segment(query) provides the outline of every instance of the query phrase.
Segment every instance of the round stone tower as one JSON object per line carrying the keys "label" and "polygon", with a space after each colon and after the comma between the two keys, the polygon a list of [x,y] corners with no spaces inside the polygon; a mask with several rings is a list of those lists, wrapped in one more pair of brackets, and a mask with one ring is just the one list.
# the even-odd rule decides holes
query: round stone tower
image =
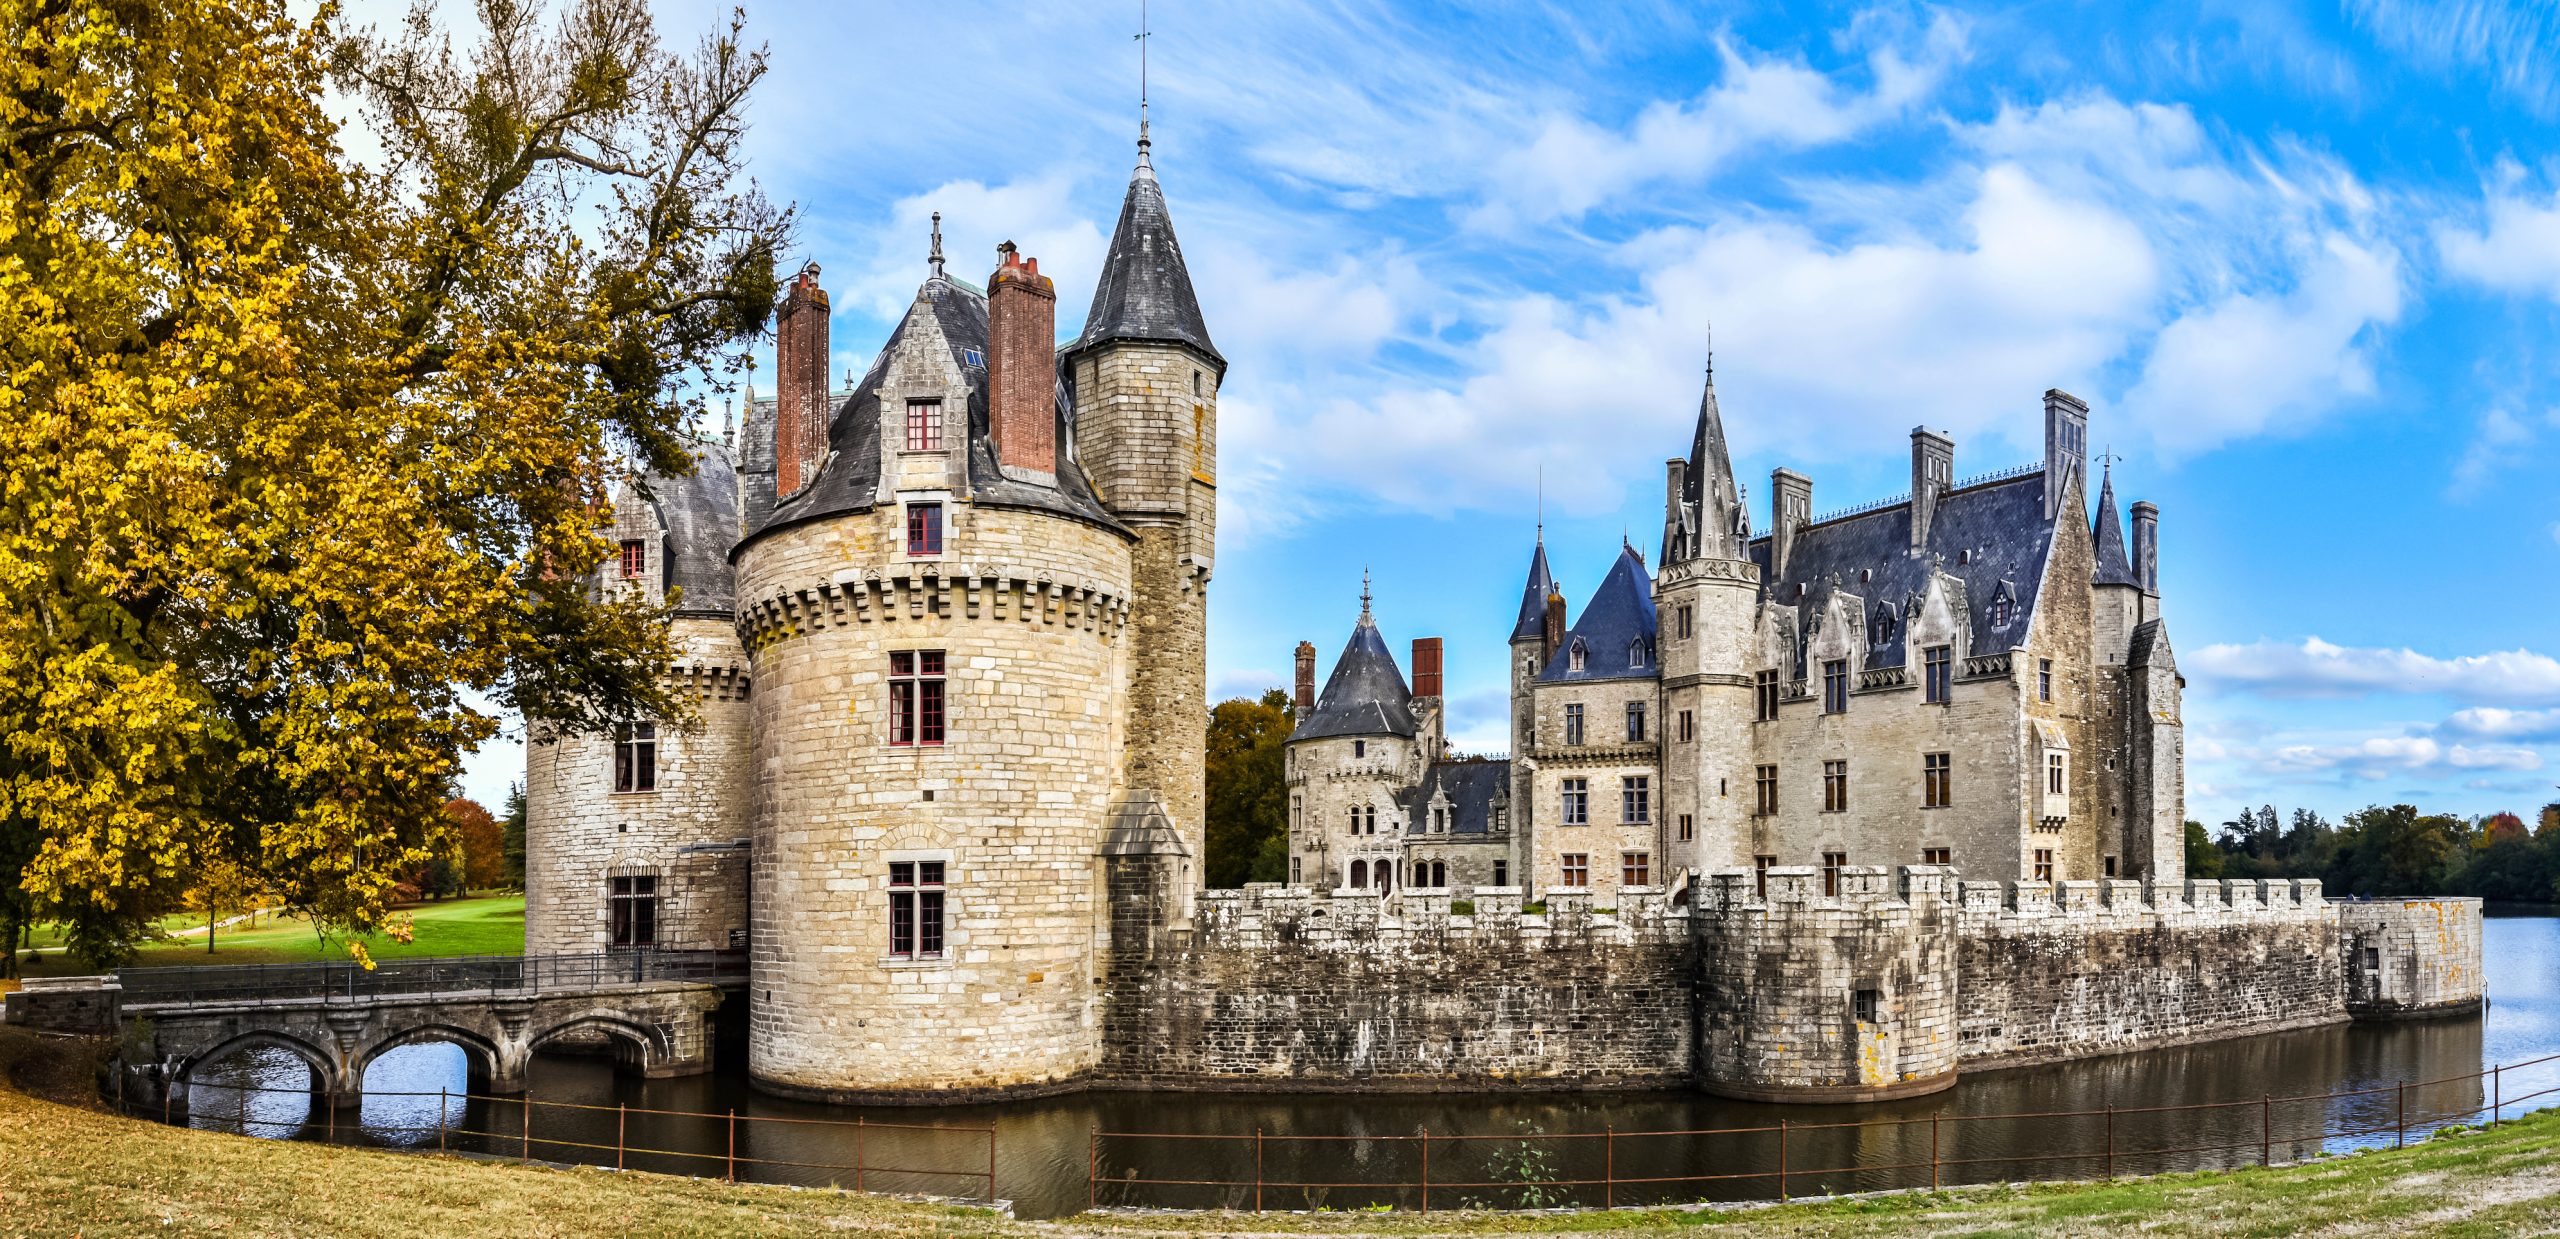
{"label": "round stone tower", "polygon": [[1423,781],[1423,724],[1416,716],[1405,678],[1375,625],[1364,592],[1362,614],[1312,709],[1303,711],[1285,749],[1285,778],[1291,813],[1291,886],[1393,891],[1402,867],[1406,823],[1398,795]]}
{"label": "round stone tower", "polygon": [[1664,871],[1667,875],[1748,865],[1751,852],[1753,683],[1751,654],[1756,628],[1758,570],[1747,552],[1748,531],[1733,475],[1710,371],[1690,457],[1669,462],[1663,556],[1655,591],[1659,617],[1665,753]]}

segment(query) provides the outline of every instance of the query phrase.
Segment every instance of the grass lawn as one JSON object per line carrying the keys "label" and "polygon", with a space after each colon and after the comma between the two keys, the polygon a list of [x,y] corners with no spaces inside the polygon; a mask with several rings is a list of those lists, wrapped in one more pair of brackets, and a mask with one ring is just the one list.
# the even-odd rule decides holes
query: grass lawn
{"label": "grass lawn", "polygon": [[[414,942],[404,945],[378,933],[363,940],[375,959],[482,954],[522,954],[524,942],[524,897],[520,894],[466,898],[418,904],[400,910],[415,919]],[[155,941],[144,946],[131,966],[273,963],[349,959],[344,942],[321,943],[307,922],[291,917],[275,917],[217,931],[210,955],[203,935]],[[21,966],[27,976],[75,975],[84,971],[58,949],[45,951],[38,964]],[[189,916],[163,928],[202,928],[202,922]]]}
{"label": "grass lawn", "polygon": [[207,1233],[356,1236],[793,1235],[840,1232],[907,1235],[1013,1236],[1626,1234],[1660,1231],[1757,1239],[1776,1237],[2055,1235],[2236,1236],[2497,1236],[2560,1231],[2560,1112],[2387,1151],[2264,1170],[2161,1176],[2103,1185],[1983,1188],[1752,1209],[1549,1214],[1091,1216],[1044,1223],[1015,1222],[990,1213],[836,1193],[284,1143],[126,1120],[94,1109],[94,1044],[0,1030],[0,1162],[0,1235],[132,1236]]}

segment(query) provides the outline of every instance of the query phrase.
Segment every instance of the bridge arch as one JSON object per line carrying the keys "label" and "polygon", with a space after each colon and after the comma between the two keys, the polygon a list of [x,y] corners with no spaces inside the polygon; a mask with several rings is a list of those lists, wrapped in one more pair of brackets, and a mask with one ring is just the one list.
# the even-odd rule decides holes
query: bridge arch
{"label": "bridge arch", "polygon": [[612,1048],[616,1065],[644,1074],[656,1063],[673,1055],[675,1049],[662,1026],[635,1021],[619,1013],[602,1010],[589,1010],[552,1023],[527,1037],[525,1043],[527,1054],[538,1051],[545,1043],[571,1033],[591,1031],[603,1033]]}
{"label": "bridge arch", "polygon": [[338,1063],[334,1054],[290,1033],[258,1027],[242,1032],[201,1051],[186,1056],[180,1061],[174,1074],[175,1081],[183,1085],[192,1084],[195,1071],[200,1067],[223,1059],[238,1051],[262,1045],[283,1049],[301,1059],[313,1070],[323,1090],[335,1088]]}
{"label": "bridge arch", "polygon": [[361,1087],[367,1069],[382,1055],[394,1049],[416,1044],[452,1044],[463,1050],[466,1063],[466,1077],[469,1087],[476,1091],[491,1090],[505,1074],[508,1055],[502,1047],[481,1033],[451,1023],[428,1023],[399,1029],[373,1043],[360,1053],[352,1066],[353,1083]]}

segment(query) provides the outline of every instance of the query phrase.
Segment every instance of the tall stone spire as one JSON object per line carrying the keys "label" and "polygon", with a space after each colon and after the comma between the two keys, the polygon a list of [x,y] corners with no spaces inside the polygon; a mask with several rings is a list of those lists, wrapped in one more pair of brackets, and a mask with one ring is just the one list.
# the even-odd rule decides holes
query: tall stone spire
{"label": "tall stone spire", "polygon": [[1696,534],[1692,554],[1727,559],[1740,559],[1749,534],[1748,517],[1742,505],[1722,424],[1710,357],[1691,447],[1682,476],[1681,501],[1685,504]]}
{"label": "tall stone spire", "polygon": [[1548,594],[1554,592],[1555,584],[1544,550],[1542,533],[1534,549],[1514,630],[1511,636],[1511,641],[1538,640],[1542,635]]}
{"label": "tall stone spire", "polygon": [[1210,339],[1151,160],[1151,142],[1142,119],[1137,162],[1081,336],[1068,350],[1071,356],[1111,342],[1132,341],[1183,345],[1201,354],[1222,377],[1227,364]]}
{"label": "tall stone spire", "polygon": [[2093,529],[2095,560],[2093,583],[2097,585],[2139,585],[2126,549],[2123,523],[2112,490],[2111,461],[2102,481],[2102,489]]}

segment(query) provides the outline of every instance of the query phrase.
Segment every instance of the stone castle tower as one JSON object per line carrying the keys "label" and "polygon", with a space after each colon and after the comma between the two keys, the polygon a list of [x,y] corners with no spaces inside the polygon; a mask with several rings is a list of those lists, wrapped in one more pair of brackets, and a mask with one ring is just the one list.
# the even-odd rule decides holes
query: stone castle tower
{"label": "stone castle tower", "polygon": [[1100,1061],[1106,857],[1146,857],[1187,910],[1203,844],[1206,590],[1215,555],[1216,396],[1225,368],[1200,313],[1141,126],[1136,167],[1082,333],[1059,348],[1055,283],[1007,242],[983,291],[947,273],[937,221],[926,279],[867,371],[849,390],[828,390],[829,303],[814,263],[792,278],[777,321],[778,391],[750,407],[736,461],[707,447],[700,476],[729,523],[707,550],[680,548],[670,572],[718,577],[686,642],[703,646],[707,706],[693,731],[651,725],[650,778],[629,779],[629,741],[562,741],[529,756],[529,950],[748,947],[750,1076],[764,1090],[837,1101],[1018,1094],[1072,1085]]}

